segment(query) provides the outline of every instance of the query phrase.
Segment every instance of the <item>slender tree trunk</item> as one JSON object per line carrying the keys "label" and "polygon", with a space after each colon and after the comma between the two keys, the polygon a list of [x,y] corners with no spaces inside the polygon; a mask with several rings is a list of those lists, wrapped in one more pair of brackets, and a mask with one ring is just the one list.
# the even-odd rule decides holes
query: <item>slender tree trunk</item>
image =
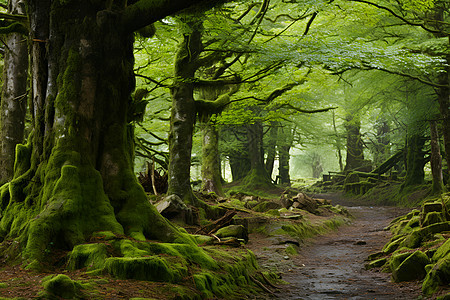
{"label": "slender tree trunk", "polygon": [[284,186],[291,186],[290,175],[290,166],[289,164],[290,160],[290,156],[289,152],[292,145],[293,135],[291,128],[282,128],[281,136],[285,137],[284,141],[278,143],[279,163],[279,170],[280,184]]}
{"label": "slender tree trunk", "polygon": [[[0,185],[12,179],[14,174],[15,149],[16,145],[22,143],[24,138],[25,119],[27,103],[28,54],[28,40],[24,35],[17,33],[12,33],[6,36],[6,43],[4,61],[2,95],[0,109]],[[8,13],[25,15],[25,3],[21,0],[10,0]]]}
{"label": "slender tree trunk", "polygon": [[267,143],[267,159],[266,157],[265,167],[270,178],[272,176],[276,155],[276,147],[278,135],[278,132],[279,122],[272,122],[270,126],[268,142]]}
{"label": "slender tree trunk", "polygon": [[430,140],[431,148],[431,160],[432,182],[432,190],[433,194],[439,194],[443,192],[444,188],[443,182],[442,165],[442,158],[440,152],[439,139],[436,121],[432,121],[430,124],[430,132],[431,142]]}
{"label": "slender tree trunk", "polygon": [[202,49],[201,36],[199,24],[188,24],[193,31],[189,34],[185,34],[182,42],[179,46],[175,61],[175,73],[176,81],[173,86],[172,91],[172,107],[169,138],[169,151],[168,190],[167,195],[173,194],[178,196],[186,203],[195,204],[195,197],[193,194],[190,180],[190,174],[192,143],[192,139],[197,110],[193,94],[194,86],[188,81],[193,79],[197,68],[196,61]]}
{"label": "slender tree trunk", "polygon": [[344,167],[342,157],[342,150],[341,141],[337,131],[335,114],[334,110],[332,110],[333,126],[333,128],[335,136],[335,144],[337,152],[340,170],[340,172],[342,172],[344,171]]}
{"label": "slender tree trunk", "polygon": [[218,148],[219,136],[218,131],[214,125],[208,122],[202,124],[202,190],[208,193],[213,192],[220,196],[224,196],[222,185],[222,179],[221,174],[219,153]]}

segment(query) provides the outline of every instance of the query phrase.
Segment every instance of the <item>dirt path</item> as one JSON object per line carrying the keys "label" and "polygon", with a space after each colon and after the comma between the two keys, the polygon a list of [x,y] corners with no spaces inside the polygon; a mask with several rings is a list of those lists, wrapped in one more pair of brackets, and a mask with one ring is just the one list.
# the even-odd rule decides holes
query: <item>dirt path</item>
{"label": "dirt path", "polygon": [[389,238],[389,232],[383,231],[384,227],[394,218],[404,213],[402,209],[390,207],[377,207],[355,206],[350,203],[346,203],[333,196],[333,204],[344,204],[356,218],[352,225],[342,227],[336,232],[316,238],[311,244],[302,247],[299,255],[291,259],[292,269],[283,275],[283,280],[290,282],[276,295],[282,299],[416,299],[420,294],[420,285],[412,283],[402,284],[395,284],[390,281],[389,274],[372,271],[368,271],[364,269],[365,260],[369,254],[380,250]]}

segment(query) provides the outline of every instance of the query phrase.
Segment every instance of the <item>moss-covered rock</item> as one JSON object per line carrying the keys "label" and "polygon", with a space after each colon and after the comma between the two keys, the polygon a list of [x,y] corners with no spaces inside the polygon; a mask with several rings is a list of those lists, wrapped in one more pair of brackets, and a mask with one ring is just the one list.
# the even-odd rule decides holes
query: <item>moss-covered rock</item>
{"label": "moss-covered rock", "polygon": [[424,227],[437,223],[441,223],[445,221],[446,221],[442,212],[430,212],[426,214],[422,221],[422,226]]}
{"label": "moss-covered rock", "polygon": [[55,276],[51,275],[44,278],[42,281],[44,289],[40,296],[46,299],[74,299],[76,295],[77,291],[77,287],[74,281],[73,281],[66,275],[60,274]]}
{"label": "moss-covered rock", "polygon": [[231,226],[227,226],[220,229],[216,232],[216,236],[220,238],[231,237],[235,237],[239,239],[245,240],[247,243],[248,239],[248,234],[247,230],[244,226],[240,225],[229,225]]}
{"label": "moss-covered rock", "polygon": [[376,268],[379,268],[385,265],[387,261],[387,258],[380,258],[373,261],[372,261],[365,265],[365,269],[368,270]]}
{"label": "moss-covered rock", "polygon": [[450,239],[449,239],[437,249],[432,258],[434,262],[435,261],[436,262],[441,259],[450,254]]}
{"label": "moss-covered rock", "polygon": [[397,268],[393,269],[392,274],[392,279],[396,282],[408,281],[418,279],[423,279],[426,275],[425,266],[430,263],[427,255],[420,251],[416,251],[405,259],[403,261]]}
{"label": "moss-covered rock", "polygon": [[450,222],[442,222],[440,223],[436,223],[416,230],[409,234],[401,244],[400,246],[409,248],[411,249],[419,247],[424,239],[427,237],[432,237],[434,234],[439,233],[445,231],[450,231]]}
{"label": "moss-covered rock", "polygon": [[257,212],[266,212],[272,209],[279,209],[282,207],[281,204],[271,201],[264,201],[260,203],[251,209]]}
{"label": "moss-covered rock", "polygon": [[433,294],[437,290],[439,286],[447,285],[450,281],[450,257],[446,256],[438,261],[428,273],[423,283],[422,287],[422,291],[425,295],[429,295]]}

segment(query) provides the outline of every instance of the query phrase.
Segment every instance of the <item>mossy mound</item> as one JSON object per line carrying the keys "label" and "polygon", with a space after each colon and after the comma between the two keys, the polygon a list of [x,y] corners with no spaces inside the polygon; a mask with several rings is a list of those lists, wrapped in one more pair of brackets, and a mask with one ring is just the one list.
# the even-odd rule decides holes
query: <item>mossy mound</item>
{"label": "mossy mound", "polygon": [[43,299],[56,300],[61,299],[84,299],[86,298],[82,291],[90,285],[87,284],[83,284],[73,280],[66,275],[62,274],[56,275],[50,275],[42,279],[43,291],[39,293],[38,299]]}
{"label": "mossy mound", "polygon": [[[117,236],[96,234],[99,238],[96,243],[76,245],[69,255],[68,266],[71,269],[87,268],[90,273],[97,274],[106,273],[116,278],[123,279],[133,279],[147,281],[155,281],[182,284],[186,280],[194,280],[196,288],[200,291],[202,298],[210,298],[229,295],[233,293],[253,293],[256,287],[252,282],[251,278],[258,268],[255,256],[249,251],[233,250],[231,255],[227,252],[213,248],[203,248],[190,244],[162,243],[147,241],[138,241]],[[233,227],[242,228],[244,227],[236,225]]]}

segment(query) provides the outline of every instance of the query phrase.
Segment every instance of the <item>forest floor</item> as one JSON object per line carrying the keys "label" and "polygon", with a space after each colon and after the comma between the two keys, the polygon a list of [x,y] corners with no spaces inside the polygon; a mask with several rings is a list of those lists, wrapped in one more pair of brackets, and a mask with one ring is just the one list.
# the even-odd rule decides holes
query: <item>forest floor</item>
{"label": "forest floor", "polygon": [[[393,219],[409,210],[392,207],[378,207],[360,206],[335,194],[321,194],[314,197],[332,200],[332,204],[346,206],[355,219],[351,224],[342,226],[337,230],[307,240],[296,247],[298,255],[287,255],[286,247],[294,245],[290,242],[282,243],[273,242],[275,237],[253,232],[246,247],[256,254],[258,262],[263,269],[279,273],[288,284],[278,284],[278,289],[268,286],[274,293],[272,298],[285,299],[416,299],[420,296],[420,284],[414,282],[395,284],[390,282],[390,274],[364,270],[365,260],[370,253],[379,251],[389,239],[389,232],[382,230]],[[171,299],[176,297],[170,284],[132,280],[120,280],[105,276],[89,276],[81,271],[71,272],[60,270],[60,273],[66,274],[74,280],[94,283],[96,292],[87,299],[129,299],[135,297],[150,297],[154,299]],[[53,273],[33,273],[18,267],[7,267],[0,270],[0,297],[30,299],[34,298],[42,288],[41,282],[44,277]],[[191,283],[185,282],[186,288],[195,290]],[[261,299],[271,295],[266,293],[255,299]]]}
{"label": "forest floor", "polygon": [[419,282],[410,282],[398,284],[394,283],[390,280],[390,274],[364,269],[365,261],[369,254],[381,250],[385,243],[389,241],[390,232],[383,230],[392,219],[405,213],[410,210],[396,207],[379,207],[361,206],[357,203],[344,199],[338,194],[321,194],[314,197],[332,200],[333,205],[339,204],[345,206],[355,218],[352,223],[341,227],[337,230],[321,236],[313,238],[300,246],[299,254],[286,260],[274,259],[274,254],[277,249],[272,249],[264,241],[250,237],[250,242],[248,246],[257,256],[260,264],[263,268],[273,269],[274,266],[283,272],[282,279],[290,284],[284,285],[276,292],[276,297],[281,299],[417,299],[421,294]]}

